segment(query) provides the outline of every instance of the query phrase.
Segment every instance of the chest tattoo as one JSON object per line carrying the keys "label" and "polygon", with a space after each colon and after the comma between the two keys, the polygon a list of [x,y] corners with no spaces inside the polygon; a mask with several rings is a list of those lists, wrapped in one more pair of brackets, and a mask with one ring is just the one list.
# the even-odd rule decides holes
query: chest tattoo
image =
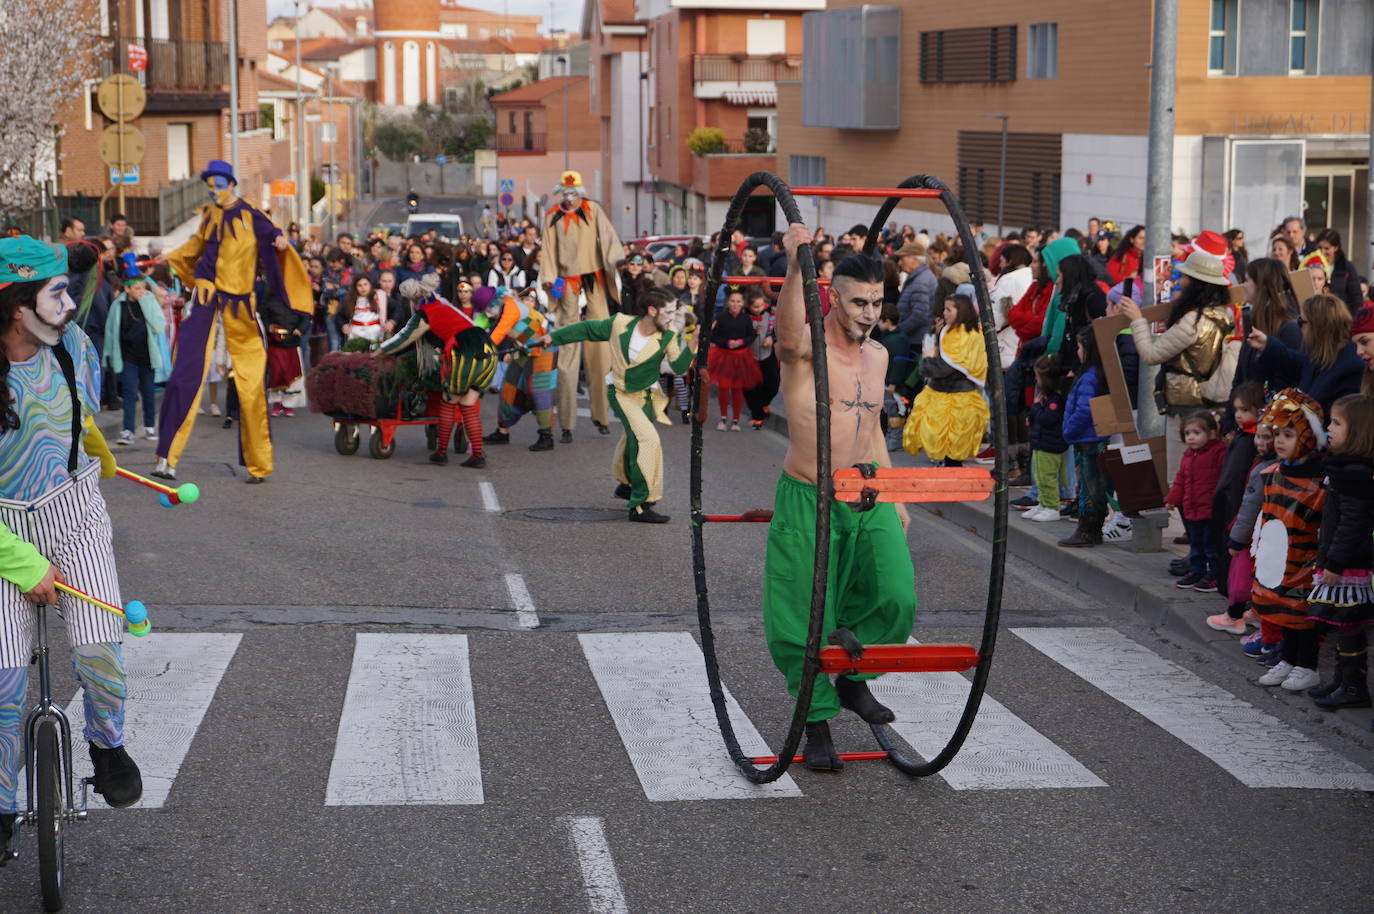
{"label": "chest tattoo", "polygon": [[839,403],[847,410],[853,411],[856,419],[855,432],[855,441],[859,440],[864,413],[873,411],[881,406],[881,402],[865,401],[862,389],[862,379],[858,378],[856,382],[856,390],[854,399],[840,399]]}

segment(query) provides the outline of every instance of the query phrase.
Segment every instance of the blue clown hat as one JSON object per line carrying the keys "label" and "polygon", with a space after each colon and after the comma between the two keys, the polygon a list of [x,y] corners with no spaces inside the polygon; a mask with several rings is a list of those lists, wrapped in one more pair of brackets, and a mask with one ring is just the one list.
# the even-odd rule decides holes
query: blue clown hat
{"label": "blue clown hat", "polygon": [[217,176],[223,177],[232,182],[237,183],[232,167],[228,162],[221,160],[210,160],[205,170],[201,172],[200,176],[201,180]]}
{"label": "blue clown hat", "polygon": [[123,254],[121,259],[124,267],[124,282],[126,285],[130,283],[144,281],[145,278],[137,263],[137,257],[134,252],[130,251]]}

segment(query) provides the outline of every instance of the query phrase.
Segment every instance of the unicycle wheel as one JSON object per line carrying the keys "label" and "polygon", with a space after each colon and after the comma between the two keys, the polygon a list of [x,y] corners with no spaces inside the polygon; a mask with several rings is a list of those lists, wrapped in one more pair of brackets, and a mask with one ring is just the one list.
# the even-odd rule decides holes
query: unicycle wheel
{"label": "unicycle wheel", "polygon": [[63,906],[64,837],[63,774],[57,723],[48,718],[40,723],[36,734],[35,771],[38,857],[42,898],[45,911],[60,911]]}

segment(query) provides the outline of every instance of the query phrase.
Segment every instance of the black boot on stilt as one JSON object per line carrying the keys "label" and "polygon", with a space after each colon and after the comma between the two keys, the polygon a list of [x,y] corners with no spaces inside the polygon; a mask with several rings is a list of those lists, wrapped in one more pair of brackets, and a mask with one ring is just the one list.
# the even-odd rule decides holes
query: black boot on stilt
{"label": "black boot on stilt", "polygon": [[887,724],[895,721],[895,714],[888,708],[878,702],[871,693],[866,681],[852,679],[847,676],[838,676],[834,684],[841,706],[854,712],[868,724]]}
{"label": "black boot on stilt", "polygon": [[803,751],[804,766],[812,770],[837,772],[843,769],[844,764],[834,747],[827,721],[806,724],[806,739]]}

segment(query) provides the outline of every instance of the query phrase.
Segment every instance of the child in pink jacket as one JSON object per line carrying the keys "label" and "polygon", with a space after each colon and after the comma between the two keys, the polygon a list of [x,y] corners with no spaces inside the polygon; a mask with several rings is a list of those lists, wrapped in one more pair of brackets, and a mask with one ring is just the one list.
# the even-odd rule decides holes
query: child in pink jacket
{"label": "child in pink jacket", "polygon": [[1210,524],[1214,494],[1221,475],[1227,448],[1219,437],[1219,425],[1213,414],[1207,411],[1199,411],[1186,418],[1180,428],[1186,449],[1166,500],[1166,506],[1181,511],[1190,541],[1189,573],[1175,582],[1177,587],[1205,593],[1216,593],[1217,550],[1221,544],[1213,542]]}

